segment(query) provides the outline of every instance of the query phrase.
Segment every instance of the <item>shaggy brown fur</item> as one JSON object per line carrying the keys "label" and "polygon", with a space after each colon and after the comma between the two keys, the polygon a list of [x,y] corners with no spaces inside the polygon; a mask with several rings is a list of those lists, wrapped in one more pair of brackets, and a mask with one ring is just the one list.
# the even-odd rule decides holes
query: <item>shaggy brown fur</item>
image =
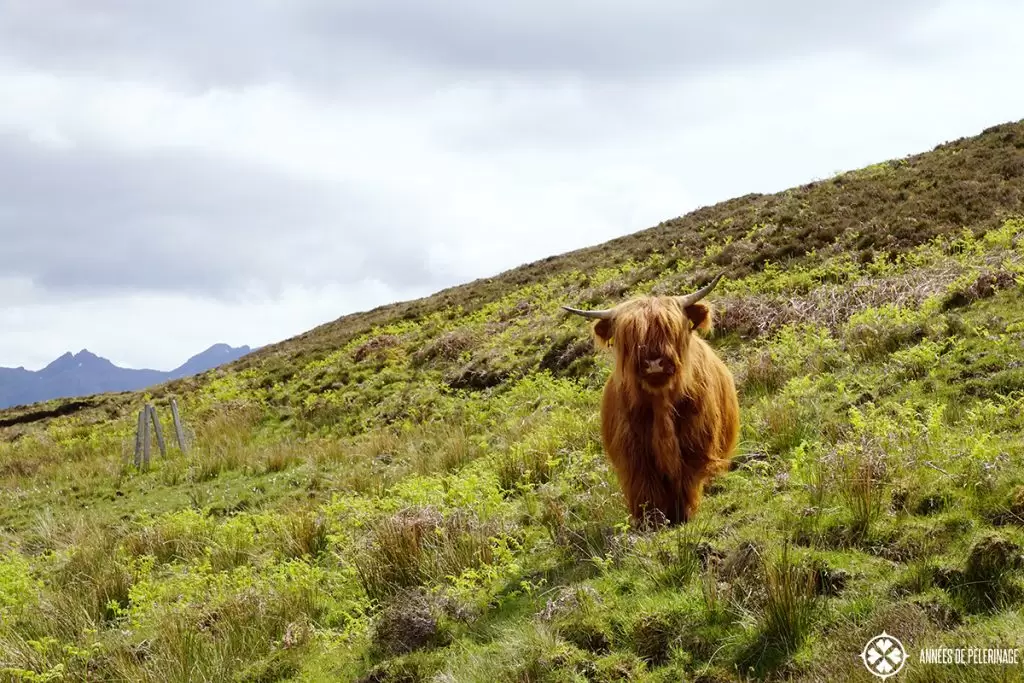
{"label": "shaggy brown fur", "polygon": [[693,331],[710,332],[713,324],[712,308],[701,301],[682,309],[671,297],[641,297],[618,306],[613,319],[594,322],[593,329],[598,347],[611,347],[615,353],[615,369],[605,386],[601,411],[603,446],[616,472],[633,518],[640,523],[682,523],[691,519],[699,507],[706,482],[727,469],[739,436],[739,403],[732,374],[708,343]]}

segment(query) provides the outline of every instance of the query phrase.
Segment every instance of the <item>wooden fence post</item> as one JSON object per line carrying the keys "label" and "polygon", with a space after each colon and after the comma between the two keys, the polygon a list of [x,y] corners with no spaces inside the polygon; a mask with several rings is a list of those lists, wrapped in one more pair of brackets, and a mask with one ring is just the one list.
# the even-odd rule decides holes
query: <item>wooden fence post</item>
{"label": "wooden fence post", "polygon": [[149,414],[152,420],[157,443],[161,453],[166,458],[166,447],[161,426],[154,406],[150,404],[148,407]]}
{"label": "wooden fence post", "polygon": [[174,427],[179,447],[182,452],[187,452],[187,447],[185,441],[184,433],[177,404],[176,399],[172,398],[170,402]]}
{"label": "wooden fence post", "polygon": [[147,412],[144,407],[139,414],[138,423],[135,444],[134,463],[137,468],[142,466],[141,465],[143,434],[145,428]]}
{"label": "wooden fence post", "polygon": [[143,456],[143,467],[148,470],[150,461],[150,449],[151,447],[149,435],[148,405],[142,409],[141,417]]}
{"label": "wooden fence post", "polygon": [[[161,424],[155,408],[152,404],[145,404],[139,415],[135,444],[135,453],[134,462],[135,466],[141,469],[149,467],[151,446],[149,432],[151,422],[157,443],[162,456],[167,457],[166,445]],[[172,398],[170,403],[176,437],[182,453],[187,451],[187,443],[176,400]]]}

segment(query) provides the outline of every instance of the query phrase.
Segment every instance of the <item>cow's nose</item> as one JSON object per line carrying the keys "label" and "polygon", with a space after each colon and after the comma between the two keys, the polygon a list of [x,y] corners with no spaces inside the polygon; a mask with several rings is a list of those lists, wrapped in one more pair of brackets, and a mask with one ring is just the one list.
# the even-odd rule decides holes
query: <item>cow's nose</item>
{"label": "cow's nose", "polygon": [[671,374],[674,372],[674,364],[668,359],[664,357],[657,357],[646,359],[645,364],[645,372],[648,374],[654,374],[658,373]]}

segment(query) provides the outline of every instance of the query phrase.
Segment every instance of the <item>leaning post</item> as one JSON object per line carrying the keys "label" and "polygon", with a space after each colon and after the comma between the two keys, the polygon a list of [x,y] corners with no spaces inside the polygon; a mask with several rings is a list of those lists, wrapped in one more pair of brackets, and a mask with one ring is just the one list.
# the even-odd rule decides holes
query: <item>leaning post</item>
{"label": "leaning post", "polygon": [[170,402],[173,421],[175,431],[178,444],[180,449],[183,453],[187,451],[184,434],[176,399],[172,398]]}
{"label": "leaning post", "polygon": [[166,458],[166,447],[161,426],[155,408],[151,403],[147,407],[153,424],[158,446],[162,455]]}

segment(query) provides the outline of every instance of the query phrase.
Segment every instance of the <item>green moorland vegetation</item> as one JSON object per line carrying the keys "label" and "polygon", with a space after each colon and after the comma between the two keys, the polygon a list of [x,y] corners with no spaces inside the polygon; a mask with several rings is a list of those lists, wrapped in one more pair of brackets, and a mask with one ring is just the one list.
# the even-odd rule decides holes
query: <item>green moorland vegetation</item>
{"label": "green moorland vegetation", "polygon": [[[873,680],[858,658],[866,641],[884,630],[902,640],[911,658],[895,681],[999,681],[1024,679],[1024,666],[923,665],[916,652],[925,647],[1024,647],[1024,124],[1017,121],[916,155],[837,175],[773,195],[749,195],[696,211],[639,233],[435,294],[340,319],[221,369],[144,392],[59,401],[0,412],[0,679],[24,681],[614,681]],[[598,403],[611,358],[595,353],[586,323],[558,306],[601,306],[634,294],[691,291],[721,269],[727,275],[709,299],[718,312],[711,342],[735,372],[741,399],[743,436],[731,471],[714,482],[694,523],[653,533],[633,529],[599,442]],[[176,397],[193,438],[188,453],[173,447],[142,472],[131,465],[136,415],[146,400],[155,403],[169,437],[168,399]]]}

